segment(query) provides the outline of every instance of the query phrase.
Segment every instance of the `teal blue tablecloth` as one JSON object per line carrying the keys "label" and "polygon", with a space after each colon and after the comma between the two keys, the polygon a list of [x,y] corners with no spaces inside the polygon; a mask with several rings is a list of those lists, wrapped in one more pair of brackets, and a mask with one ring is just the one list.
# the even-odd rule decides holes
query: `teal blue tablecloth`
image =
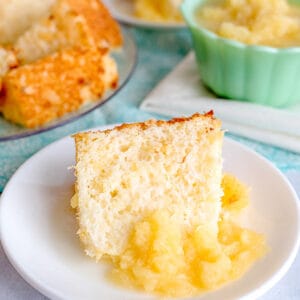
{"label": "teal blue tablecloth", "polygon": [[[191,43],[189,34],[186,30],[174,31],[165,31],[133,29],[133,33],[137,43],[139,53],[136,71],[124,89],[115,97],[103,106],[93,112],[74,122],[57,129],[35,136],[8,142],[0,142],[0,192],[11,176],[22,163],[33,154],[46,145],[62,137],[75,132],[81,130],[105,124],[113,123],[139,121],[153,117],[153,115],[143,112],[139,109],[139,105],[145,96],[187,53],[191,47]],[[249,146],[272,161],[284,172],[295,170],[300,171],[300,156],[293,153],[232,135],[232,137]]]}
{"label": "teal blue tablecloth", "polygon": [[[177,31],[161,31],[137,29],[132,29],[139,51],[137,68],[134,74],[124,89],[108,103],[77,121],[51,131],[35,136],[21,139],[14,141],[0,143],[0,192],[4,188],[6,183],[18,167],[28,158],[40,149],[53,141],[77,131],[106,124],[113,123],[140,121],[151,118],[156,116],[140,111],[139,106],[145,96],[187,53],[190,49],[191,43],[189,35],[185,30]],[[285,173],[300,195],[300,155],[234,135],[226,133],[233,138],[250,147],[270,160]],[[0,299],[46,299],[28,286],[16,273],[8,263],[0,246],[0,269],[6,271],[0,272]],[[298,273],[300,265],[300,259],[298,258],[286,277],[279,284],[262,298],[266,300],[283,299],[300,299],[300,288],[298,282]]]}

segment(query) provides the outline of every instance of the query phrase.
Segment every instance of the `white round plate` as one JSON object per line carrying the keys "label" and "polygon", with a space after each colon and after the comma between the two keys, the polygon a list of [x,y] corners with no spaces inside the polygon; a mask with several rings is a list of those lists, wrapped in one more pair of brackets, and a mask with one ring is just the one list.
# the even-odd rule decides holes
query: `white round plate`
{"label": "white round plate", "polygon": [[137,18],[134,14],[134,5],[133,0],[103,0],[103,1],[114,17],[120,22],[131,25],[136,26],[148,28],[163,29],[176,29],[185,28],[186,26],[184,22],[157,22],[144,20]]}
{"label": "white round plate", "polygon": [[[41,150],[21,166],[8,183],[1,198],[0,207],[0,230],[3,247],[11,263],[26,281],[41,292],[52,299],[112,299],[116,300],[155,299],[151,296],[120,288],[106,279],[105,275],[108,267],[104,262],[96,263],[85,255],[76,236],[76,221],[69,204],[73,191],[74,179],[73,170],[69,168],[74,165],[74,146],[72,138],[67,137],[52,144]],[[282,174],[265,159],[236,142],[225,138],[223,155],[224,159],[224,171],[233,173],[241,180],[251,187],[251,204],[244,222],[250,227],[265,234],[271,250],[262,260],[258,261],[244,277],[217,290],[203,295],[195,299],[207,299],[212,300],[227,299],[255,299],[273,286],[286,272],[295,258],[299,244],[299,211],[296,193]]]}

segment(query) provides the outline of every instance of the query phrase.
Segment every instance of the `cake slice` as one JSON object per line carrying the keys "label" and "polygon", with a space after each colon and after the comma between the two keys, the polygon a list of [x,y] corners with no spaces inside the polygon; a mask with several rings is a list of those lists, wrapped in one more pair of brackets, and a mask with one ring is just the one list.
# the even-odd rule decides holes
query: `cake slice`
{"label": "cake slice", "polygon": [[17,53],[18,57],[22,64],[28,64],[53,53],[67,46],[67,41],[63,31],[58,29],[57,23],[53,16],[48,16],[31,25],[31,26],[27,31],[18,38],[14,44],[14,47]]}
{"label": "cake slice", "polygon": [[112,18],[111,14],[100,0],[57,0],[55,4],[47,17],[43,18],[38,22],[32,24],[31,28],[18,38],[14,46],[22,63],[29,63],[63,48],[76,46],[74,47],[88,48],[93,47],[116,48],[121,47],[123,41],[120,28],[116,21]]}
{"label": "cake slice", "polygon": [[[8,71],[18,66],[19,63],[14,51],[8,48],[0,46],[0,92],[2,88],[2,79]],[[1,99],[0,101],[0,110],[1,108]]]}
{"label": "cake slice", "polygon": [[90,46],[108,46],[112,48],[117,48],[121,46],[123,41],[122,35],[118,23],[114,20],[106,6],[99,0],[57,0],[57,3],[54,7],[53,16],[57,21],[58,25],[65,33],[68,40],[72,43],[78,43]]}
{"label": "cake slice", "polygon": [[116,87],[118,80],[118,76],[117,67],[115,61],[110,57],[107,49],[89,48],[91,49],[72,48],[59,51],[31,64],[24,65],[7,73],[3,80],[3,89],[0,104],[0,108],[5,118],[26,127],[31,128],[43,125],[69,112],[73,112],[86,103],[100,99],[108,89]]}
{"label": "cake slice", "polygon": [[48,13],[55,0],[0,0],[0,45],[10,45],[14,43],[17,38],[30,28],[32,24],[36,22],[42,18],[48,15]]}
{"label": "cake slice", "polygon": [[135,224],[150,215],[158,211],[167,212],[185,231],[203,225],[214,235],[217,235],[222,193],[221,185],[222,171],[222,160],[221,153],[223,136],[220,121],[214,118],[212,113],[202,114],[196,114],[187,118],[180,118],[167,121],[157,121],[151,120],[143,123],[125,124],[110,130],[94,132],[79,133],[74,136],[76,147],[76,193],[72,200],[72,205],[77,211],[79,226],[78,233],[88,255],[100,259],[103,255],[118,256],[123,252],[127,244],[130,233]]}
{"label": "cake slice", "polygon": [[13,50],[6,47],[1,47],[0,45],[0,78],[4,76],[8,71],[18,66],[18,61],[14,51]]}

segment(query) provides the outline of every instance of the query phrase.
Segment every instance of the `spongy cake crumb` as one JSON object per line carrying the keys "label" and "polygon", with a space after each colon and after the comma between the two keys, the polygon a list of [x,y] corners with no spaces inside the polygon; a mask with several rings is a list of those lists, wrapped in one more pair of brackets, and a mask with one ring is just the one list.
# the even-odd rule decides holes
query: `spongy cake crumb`
{"label": "spongy cake crumb", "polygon": [[[185,231],[176,220],[170,218],[166,211],[156,211],[146,217],[135,225],[133,229],[125,251],[117,257],[111,257],[114,265],[114,269],[111,277],[113,281],[124,286],[140,289],[165,296],[180,297],[195,295],[202,292],[215,289],[228,282],[239,278],[250,268],[253,263],[264,255],[267,249],[263,235],[241,227],[234,223],[234,219],[220,219],[218,226],[218,236],[214,235],[205,225],[196,226],[189,232]],[[224,195],[222,199],[222,210],[232,210],[231,203],[227,201],[231,194],[235,195],[235,212],[240,213],[248,200],[248,188],[232,175],[225,174],[223,178]]]}

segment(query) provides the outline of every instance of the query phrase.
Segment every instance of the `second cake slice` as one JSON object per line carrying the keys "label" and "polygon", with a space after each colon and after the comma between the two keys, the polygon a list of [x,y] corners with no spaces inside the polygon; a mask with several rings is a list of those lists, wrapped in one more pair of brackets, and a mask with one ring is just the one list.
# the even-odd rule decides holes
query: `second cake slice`
{"label": "second cake slice", "polygon": [[204,115],[196,114],[189,118],[175,119],[168,121],[150,121],[143,123],[130,124],[123,125],[112,130],[82,133],[75,135],[76,148],[76,195],[73,199],[72,204],[77,210],[79,222],[79,234],[88,255],[100,259],[104,254],[113,255],[120,255],[127,243],[129,234],[133,226],[147,215],[160,210],[168,213],[170,217],[187,230],[199,225],[205,225],[213,234],[217,234],[222,192],[221,186],[222,166],[222,158],[221,154],[223,135],[220,122],[214,118],[212,114],[208,113]]}

